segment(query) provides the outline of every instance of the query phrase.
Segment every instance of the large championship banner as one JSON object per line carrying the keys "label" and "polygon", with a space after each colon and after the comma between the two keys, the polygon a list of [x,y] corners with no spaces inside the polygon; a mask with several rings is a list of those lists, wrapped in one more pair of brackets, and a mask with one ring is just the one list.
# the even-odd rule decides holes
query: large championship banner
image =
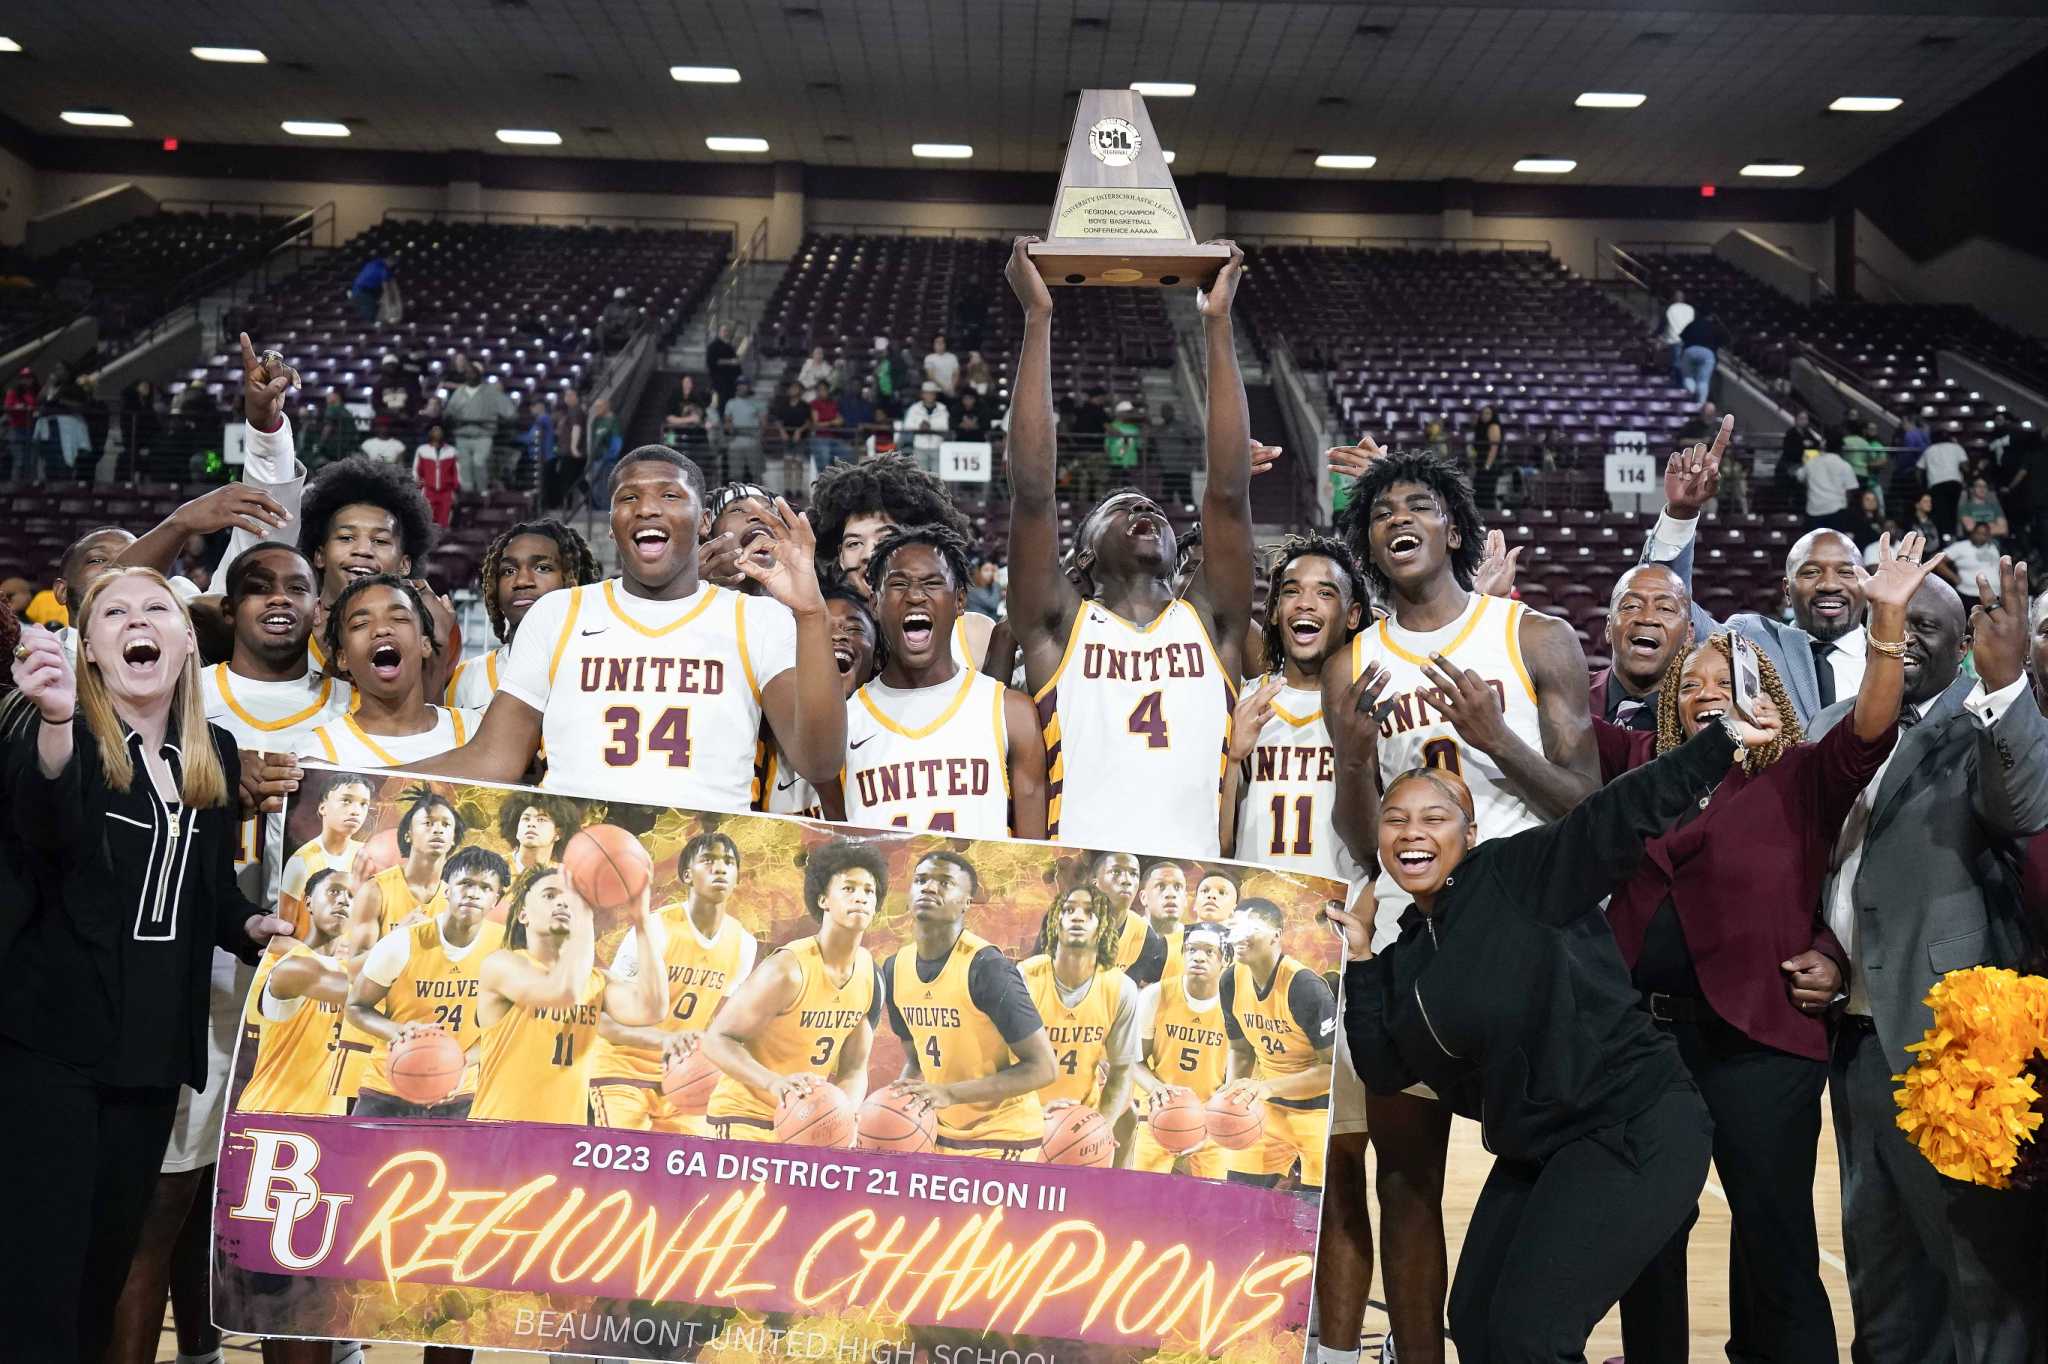
{"label": "large championship banner", "polygon": [[[1301,1361],[1326,1140],[1338,944],[1320,914],[1342,885],[1241,864],[1178,862],[1179,886],[1130,902],[1157,861],[1034,844],[566,799],[518,789],[312,769],[287,816],[286,910],[299,917],[303,945],[265,959],[247,1006],[218,1170],[214,1314],[223,1329],[260,1336],[402,1341],[621,1358],[712,1361]],[[1035,1051],[1017,1019],[1020,1001],[1038,1001],[1054,1079],[1039,1090],[989,1099],[981,1082]],[[1102,962],[1076,998],[1071,969],[1094,916],[1120,920],[1089,948]],[[1118,1027],[1137,1033],[1145,1078],[1111,1061]],[[940,969],[916,951],[964,930]],[[648,980],[647,942],[667,966],[658,992]]]}

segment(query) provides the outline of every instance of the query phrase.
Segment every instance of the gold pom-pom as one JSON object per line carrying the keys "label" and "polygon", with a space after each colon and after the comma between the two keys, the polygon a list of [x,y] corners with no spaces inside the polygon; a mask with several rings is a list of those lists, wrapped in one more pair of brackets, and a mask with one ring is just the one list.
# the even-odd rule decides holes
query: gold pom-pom
{"label": "gold pom-pom", "polygon": [[1901,1111],[1896,1121],[1923,1156],[1943,1175],[1993,1188],[2008,1188],[2020,1163],[2030,1157],[2042,1122],[2041,1093],[2032,1070],[2035,1057],[2048,1053],[2048,979],[1997,968],[1979,967],[1949,973],[1933,987],[1925,1000],[1935,1017],[1921,1040],[1907,1047],[1917,1058],[1894,1097]]}

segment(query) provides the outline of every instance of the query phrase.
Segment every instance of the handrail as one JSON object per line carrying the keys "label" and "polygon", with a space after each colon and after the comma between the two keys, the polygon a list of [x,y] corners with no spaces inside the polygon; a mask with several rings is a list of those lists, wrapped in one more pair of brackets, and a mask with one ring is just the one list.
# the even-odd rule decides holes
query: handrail
{"label": "handrail", "polygon": [[258,216],[283,216],[296,217],[316,209],[318,205],[289,202],[207,199],[203,198],[173,199],[160,199],[157,204],[158,211],[170,211],[195,206],[201,209],[203,216],[213,216],[219,208],[260,210]]}
{"label": "handrail", "polygon": [[1510,250],[1540,250],[1547,255],[1554,254],[1551,240],[1529,238],[1368,235],[1350,236],[1327,236],[1312,234],[1247,233],[1234,235],[1240,245],[1267,246],[1276,245],[1395,246],[1404,248],[1446,249],[1458,251],[1482,249],[1503,252]]}
{"label": "handrail", "polygon": [[1010,240],[1021,233],[1037,229],[1006,229],[990,227],[959,227],[827,221],[809,221],[805,228],[805,236],[886,236],[1000,240]]}
{"label": "handrail", "polygon": [[735,341],[742,352],[750,348],[756,319],[738,317],[738,296],[746,268],[760,260],[767,250],[768,222],[764,215],[757,223],[744,245],[735,242],[737,250],[711,291],[703,312],[707,342],[722,324],[732,324],[742,333]]}
{"label": "handrail", "polygon": [[333,247],[336,228],[336,204],[331,200],[304,210],[232,256],[196,271],[166,291],[166,304],[149,324],[122,338],[126,351],[148,344],[167,329],[183,322],[188,309],[194,313],[205,296],[227,283],[252,272],[259,276],[256,288],[266,288],[270,281],[270,265],[284,252],[321,248],[316,239],[324,228],[328,240],[326,250]]}
{"label": "handrail", "polygon": [[[1297,458],[1293,461],[1294,479],[1290,487],[1292,519],[1296,522],[1311,521],[1318,525],[1328,525],[1333,511],[1326,453],[1333,441],[1331,429],[1310,394],[1304,376],[1285,337],[1276,335],[1268,349],[1268,373],[1282,401],[1283,416],[1289,419],[1289,437],[1297,444]],[[1302,516],[1305,506],[1314,513],[1309,517]]]}
{"label": "handrail", "polygon": [[738,221],[729,219],[619,214],[589,214],[431,208],[391,207],[383,211],[380,222],[467,222],[546,226],[582,226],[589,227],[619,225],[646,226],[685,231],[701,228],[722,229],[737,242],[739,231]]}
{"label": "handrail", "polygon": [[1866,274],[1883,286],[1890,295],[1892,303],[1911,304],[1917,301],[1908,296],[1898,285],[1868,262],[1866,258],[1859,255],[1854,258],[1859,280]]}

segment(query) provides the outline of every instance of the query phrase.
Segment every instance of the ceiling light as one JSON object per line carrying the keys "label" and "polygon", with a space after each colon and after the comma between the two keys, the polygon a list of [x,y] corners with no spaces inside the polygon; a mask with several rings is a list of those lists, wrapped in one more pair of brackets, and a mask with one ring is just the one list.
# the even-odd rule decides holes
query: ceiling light
{"label": "ceiling light", "polygon": [[1167,164],[1173,164],[1176,158],[1176,153],[1171,150],[1163,150],[1162,153],[1164,159]]}
{"label": "ceiling light", "polygon": [[500,129],[495,134],[498,140],[507,144],[520,145],[551,146],[560,145],[562,139],[558,132],[546,130]]}
{"label": "ceiling light", "polygon": [[203,61],[242,64],[264,64],[269,60],[261,50],[247,48],[198,46],[190,49],[192,55]]}
{"label": "ceiling light", "polygon": [[351,131],[347,125],[339,122],[287,120],[280,124],[283,131],[293,136],[338,138],[351,136]]}
{"label": "ceiling light", "polygon": [[943,159],[965,159],[973,156],[973,148],[967,144],[915,143],[912,148],[913,156],[922,158]]}
{"label": "ceiling light", "polygon": [[0,52],[14,53],[22,51],[20,44],[11,38],[0,36]]}
{"label": "ceiling light", "polygon": [[672,66],[669,70],[672,78],[678,82],[720,84],[735,84],[741,81],[740,71],[730,67],[694,66]]}
{"label": "ceiling light", "polygon": [[1196,92],[1197,87],[1194,83],[1172,82],[1154,82],[1138,81],[1131,84],[1130,89],[1147,97],[1192,97]]}
{"label": "ceiling light", "polygon": [[1638,107],[1645,102],[1647,96],[1638,93],[1598,92],[1583,92],[1575,99],[1576,107],[1630,109]]}
{"label": "ceiling light", "polygon": [[60,115],[63,121],[76,126],[93,127],[122,128],[133,127],[132,120],[126,116],[115,113],[88,111],[65,111]]}
{"label": "ceiling light", "polygon": [[1536,174],[1564,174],[1573,171],[1577,164],[1575,160],[1543,157],[1532,157],[1518,160],[1512,168],[1516,172]]}
{"label": "ceiling light", "polygon": [[1316,156],[1314,163],[1317,167],[1333,169],[1371,169],[1376,163],[1376,157],[1372,155],[1352,154],[1321,154]]}
{"label": "ceiling light", "polygon": [[707,136],[704,143],[711,151],[742,153],[766,153],[771,145],[766,139],[750,137],[718,136]]}
{"label": "ceiling light", "polygon": [[1831,111],[1844,112],[1889,112],[1901,106],[1903,99],[1896,97],[1855,96],[1844,96],[1836,99],[1828,106]]}
{"label": "ceiling light", "polygon": [[1741,168],[1740,175],[1752,177],[1779,178],[1789,178],[1801,175],[1805,169],[1804,165],[1780,163],[1751,163]]}

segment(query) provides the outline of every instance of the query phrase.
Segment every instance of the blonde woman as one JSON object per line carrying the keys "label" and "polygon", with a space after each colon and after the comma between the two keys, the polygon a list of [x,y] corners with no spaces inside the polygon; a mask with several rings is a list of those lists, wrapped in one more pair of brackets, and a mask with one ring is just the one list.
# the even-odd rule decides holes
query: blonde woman
{"label": "blonde woman", "polygon": [[54,634],[30,631],[14,651],[13,680],[37,718],[6,753],[5,783],[28,894],[4,909],[9,941],[0,960],[0,1090],[18,1097],[0,1140],[5,1168],[34,1173],[0,1187],[0,1226],[38,1231],[0,1239],[0,1277],[15,1295],[8,1336],[24,1357],[98,1360],[104,1355],[120,1293],[156,1183],[180,1088],[205,1083],[209,981],[216,946],[254,964],[271,936],[289,933],[291,925],[244,899],[236,880],[238,756],[229,733],[206,722],[191,620],[162,577],[149,569],[116,567],[95,582],[80,607],[77,673]]}

